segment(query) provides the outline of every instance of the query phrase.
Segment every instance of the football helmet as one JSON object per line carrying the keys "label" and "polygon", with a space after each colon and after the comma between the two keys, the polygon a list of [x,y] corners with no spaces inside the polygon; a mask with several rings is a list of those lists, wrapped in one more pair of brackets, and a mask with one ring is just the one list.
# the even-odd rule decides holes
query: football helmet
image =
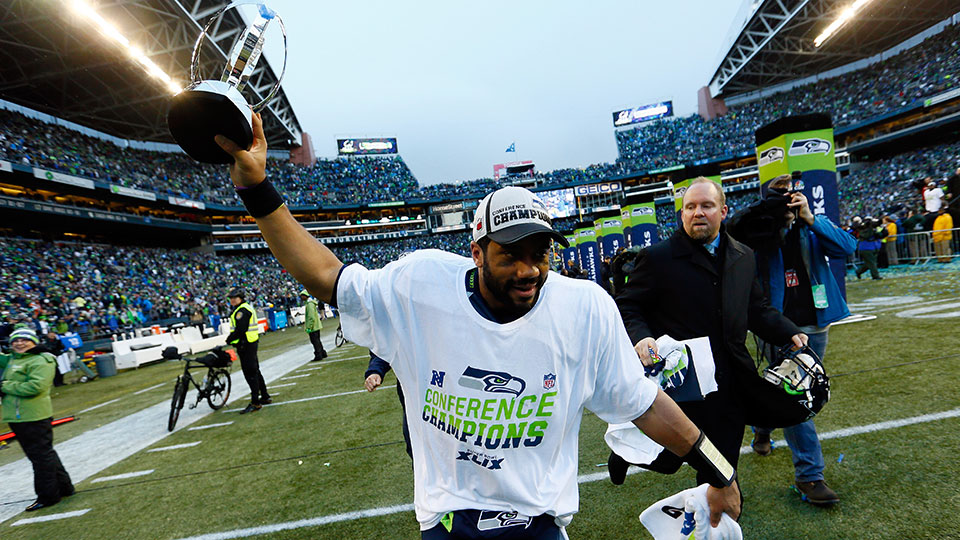
{"label": "football helmet", "polygon": [[779,361],[764,370],[763,379],[781,388],[809,412],[807,419],[811,418],[817,414],[830,399],[830,383],[821,360],[809,346],[805,346],[799,349],[794,349],[789,344],[779,349],[777,356]]}

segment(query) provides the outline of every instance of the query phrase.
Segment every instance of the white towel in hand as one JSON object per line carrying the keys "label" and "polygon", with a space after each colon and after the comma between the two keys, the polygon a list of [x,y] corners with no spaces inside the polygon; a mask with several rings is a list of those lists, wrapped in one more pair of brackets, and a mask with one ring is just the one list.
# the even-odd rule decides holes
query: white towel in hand
{"label": "white towel in hand", "polygon": [[711,527],[709,508],[706,497],[708,483],[695,488],[691,488],[661,500],[652,505],[641,513],[640,520],[655,540],[743,540],[742,531],[738,523],[725,513],[721,517],[721,521],[717,528]]}

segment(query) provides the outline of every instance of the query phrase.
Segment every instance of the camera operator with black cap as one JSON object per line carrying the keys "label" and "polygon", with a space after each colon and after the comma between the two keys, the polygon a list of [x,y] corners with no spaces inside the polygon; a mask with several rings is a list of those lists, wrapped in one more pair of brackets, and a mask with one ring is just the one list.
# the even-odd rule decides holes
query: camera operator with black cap
{"label": "camera operator with black cap", "polygon": [[[826,257],[845,259],[855,251],[857,243],[853,236],[841,229],[824,215],[813,215],[805,196],[795,189],[792,175],[782,175],[771,180],[763,200],[746,209],[731,220],[730,233],[755,249],[757,272],[772,306],[779,310],[808,336],[808,344],[820,358],[824,357],[830,324],[846,317],[850,314]],[[824,483],[824,462],[818,437],[812,419],[784,429],[784,434],[793,455],[797,489],[805,495],[808,502],[818,505],[829,505],[839,501],[839,496]],[[771,451],[770,429],[757,427],[752,445],[756,453],[766,457]],[[775,224],[774,233],[764,241],[758,241],[756,229],[746,230],[750,223],[763,220]],[[766,356],[771,363],[777,360],[774,350],[766,350]]]}

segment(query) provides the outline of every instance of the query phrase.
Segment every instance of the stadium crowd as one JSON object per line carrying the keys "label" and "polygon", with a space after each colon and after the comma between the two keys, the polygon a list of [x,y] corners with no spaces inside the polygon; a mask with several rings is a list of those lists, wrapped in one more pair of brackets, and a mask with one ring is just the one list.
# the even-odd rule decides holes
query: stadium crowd
{"label": "stadium crowd", "polygon": [[925,98],[956,87],[960,84],[956,75],[960,70],[960,25],[953,25],[910,49],[861,69],[803,85],[729,108],[728,114],[708,121],[696,114],[671,120],[653,122],[638,128],[617,132],[620,162],[624,171],[640,171],[680,164],[690,161],[753,153],[755,147],[754,130],[780,117],[813,112],[825,112],[830,114],[836,127],[848,126],[920,102]]}
{"label": "stadium crowd", "polygon": [[901,153],[888,158],[871,162],[851,172],[839,185],[841,217],[845,220],[857,216],[878,216],[893,214],[903,217],[910,208],[918,212],[923,202],[921,188],[917,181],[929,178],[940,183],[953,174],[960,164],[960,141]]}
{"label": "stadium crowd", "polygon": [[[915,103],[935,94],[958,86],[956,74],[960,68],[960,25],[954,25],[910,49],[859,70],[800,86],[729,108],[729,114],[707,121],[696,115],[650,123],[635,129],[616,132],[620,158],[615,162],[537,173],[536,180],[542,187],[571,185],[601,181],[615,176],[701,160],[754,152],[753,130],[781,116],[815,111],[830,113],[837,127],[851,125]],[[0,109],[0,159],[178,197],[233,206],[240,205],[222,167],[196,163],[182,154],[128,148],[54,124],[36,121],[15,112]],[[313,167],[303,167],[270,158],[267,171],[292,205],[335,204],[481,196],[505,184],[489,177],[463,182],[420,186],[400,156],[341,159],[319,159]]]}
{"label": "stadium crowd", "polygon": [[[298,293],[302,288],[284,271],[270,254],[247,254],[221,257],[195,251],[155,248],[126,247],[74,242],[49,242],[16,238],[2,238],[0,242],[0,281],[5,285],[0,291],[0,324],[29,321],[39,333],[53,330],[58,333],[77,332],[86,339],[108,337],[126,328],[143,326],[161,320],[190,317],[199,312],[205,319],[211,315],[227,316],[231,310],[225,294],[231,288],[241,283],[248,291],[248,300],[258,307],[288,308],[299,305]],[[379,268],[410,250],[434,248],[468,255],[470,233],[445,234],[347,246],[331,246],[341,260],[358,262],[370,268]]]}

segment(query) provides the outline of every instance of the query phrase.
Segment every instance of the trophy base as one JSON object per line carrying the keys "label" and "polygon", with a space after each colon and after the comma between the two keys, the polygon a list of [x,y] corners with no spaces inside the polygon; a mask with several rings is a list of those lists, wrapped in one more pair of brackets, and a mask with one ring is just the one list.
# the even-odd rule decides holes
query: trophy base
{"label": "trophy base", "polygon": [[237,90],[218,81],[203,81],[174,96],[167,116],[168,128],[179,146],[192,158],[200,162],[216,164],[233,164],[233,158],[219,147],[214,140],[215,135],[222,135],[233,141],[242,148],[249,148],[253,140],[250,109]]}

